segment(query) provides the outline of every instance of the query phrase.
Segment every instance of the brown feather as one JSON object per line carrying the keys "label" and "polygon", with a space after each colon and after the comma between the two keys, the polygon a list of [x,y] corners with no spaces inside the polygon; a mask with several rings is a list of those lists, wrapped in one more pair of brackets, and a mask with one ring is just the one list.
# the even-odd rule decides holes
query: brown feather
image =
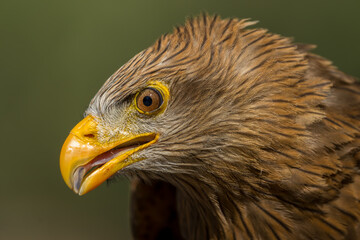
{"label": "brown feather", "polygon": [[[360,84],[353,78],[338,70],[329,61],[309,52],[314,47],[310,45],[293,44],[291,40],[263,29],[247,29],[256,22],[233,19],[222,20],[217,17],[204,16],[188,20],[184,26],[176,28],[173,34],[163,36],[151,47],[139,53],[109,78],[92,101],[87,112],[101,118],[104,132],[114,128],[128,116],[124,112],[128,101],[152,79],[168,84],[170,91],[170,100],[166,109],[161,115],[148,119],[137,119],[137,128],[156,129],[161,135],[159,141],[144,152],[149,159],[133,164],[118,173],[134,179],[140,179],[151,183],[133,189],[133,226],[136,239],[144,239],[142,233],[148,225],[145,212],[159,216],[149,217],[155,233],[149,230],[149,239],[156,239],[157,234],[166,228],[186,239],[360,239],[359,225],[360,211],[360,178],[358,169],[360,158]],[[140,210],[144,202],[159,201],[158,197],[148,192],[163,194],[155,190],[160,181],[171,185],[163,196],[163,208],[153,207],[158,210]],[[170,212],[177,212],[176,222],[167,220]]]}

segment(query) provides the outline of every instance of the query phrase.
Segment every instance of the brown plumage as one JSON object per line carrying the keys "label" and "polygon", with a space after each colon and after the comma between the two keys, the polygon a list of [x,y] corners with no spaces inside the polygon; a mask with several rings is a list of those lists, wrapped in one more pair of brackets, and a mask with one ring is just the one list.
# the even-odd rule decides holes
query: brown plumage
{"label": "brown plumage", "polygon": [[[338,70],[327,60],[308,51],[314,47],[307,45],[295,44],[289,39],[262,29],[249,29],[255,22],[233,19],[222,20],[217,17],[202,16],[186,22],[184,26],[176,28],[172,34],[162,36],[154,45],[138,54],[110,77],[91,102],[87,114],[99,117],[105,141],[117,132],[123,122],[130,123],[130,128],[139,132],[143,129],[159,132],[160,137],[157,143],[138,153],[146,160],[135,162],[117,173],[132,178],[132,220],[135,239],[359,239],[360,195],[360,85],[351,77]],[[162,82],[168,86],[170,94],[169,102],[165,110],[155,116],[140,117],[126,111],[135,94],[153,80]]]}

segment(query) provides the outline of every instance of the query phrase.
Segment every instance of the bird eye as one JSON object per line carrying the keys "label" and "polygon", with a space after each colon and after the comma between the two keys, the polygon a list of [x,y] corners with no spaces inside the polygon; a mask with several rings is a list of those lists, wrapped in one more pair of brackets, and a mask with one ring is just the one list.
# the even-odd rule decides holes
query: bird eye
{"label": "bird eye", "polygon": [[161,93],[157,90],[153,88],[146,88],[138,94],[136,100],[137,108],[142,111],[146,113],[148,113],[156,110],[161,106],[163,101]]}

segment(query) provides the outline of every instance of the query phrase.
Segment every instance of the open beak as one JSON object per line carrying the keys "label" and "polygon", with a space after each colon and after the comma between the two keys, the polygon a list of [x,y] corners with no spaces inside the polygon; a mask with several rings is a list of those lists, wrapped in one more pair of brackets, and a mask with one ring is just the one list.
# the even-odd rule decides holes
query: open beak
{"label": "open beak", "polygon": [[65,141],[60,154],[60,168],[62,176],[67,185],[77,194],[82,195],[94,189],[118,171],[127,166],[137,161],[129,157],[134,153],[151,145],[158,140],[158,134],[152,133],[146,133],[137,135],[125,134],[118,136],[112,142],[100,143],[98,139],[97,121],[93,116],[89,115],[82,120],[74,127]]}

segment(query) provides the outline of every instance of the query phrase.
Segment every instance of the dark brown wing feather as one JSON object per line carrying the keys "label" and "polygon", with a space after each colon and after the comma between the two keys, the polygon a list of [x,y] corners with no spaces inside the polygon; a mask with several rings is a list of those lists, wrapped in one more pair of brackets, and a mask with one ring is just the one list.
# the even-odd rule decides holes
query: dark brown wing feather
{"label": "dark brown wing feather", "polygon": [[146,183],[138,179],[133,179],[131,183],[131,218],[132,230],[134,239],[141,240],[174,240],[181,239],[176,206],[175,189],[172,185],[162,181],[153,181],[149,183]]}

